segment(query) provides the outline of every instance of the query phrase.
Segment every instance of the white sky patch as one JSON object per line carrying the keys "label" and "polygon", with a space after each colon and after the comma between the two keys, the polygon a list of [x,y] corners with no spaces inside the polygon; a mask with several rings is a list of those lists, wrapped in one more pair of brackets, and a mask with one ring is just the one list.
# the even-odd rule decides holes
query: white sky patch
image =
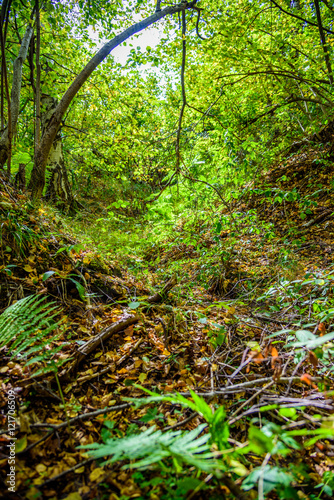
{"label": "white sky patch", "polygon": [[147,28],[136,36],[133,36],[126,41],[126,46],[122,45],[115,48],[110,54],[115,57],[115,61],[123,65],[126,64],[127,58],[130,53],[131,49],[140,46],[142,51],[145,51],[149,45],[152,49],[156,47],[160,41],[162,33],[159,26],[152,26],[151,28]]}

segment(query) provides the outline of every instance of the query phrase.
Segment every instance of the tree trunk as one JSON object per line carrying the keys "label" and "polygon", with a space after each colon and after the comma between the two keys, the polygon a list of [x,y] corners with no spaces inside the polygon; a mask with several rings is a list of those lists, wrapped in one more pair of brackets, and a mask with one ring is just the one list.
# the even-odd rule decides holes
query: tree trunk
{"label": "tree trunk", "polygon": [[[22,69],[23,63],[26,58],[30,42],[33,32],[33,28],[29,25],[24,35],[18,56],[14,61],[13,70],[13,81],[12,86],[10,107],[11,109],[11,137],[15,135],[19,113],[20,101],[20,96],[22,80]],[[8,123],[0,139],[0,168],[2,169],[7,161],[10,144],[10,137],[8,127]]]}
{"label": "tree trunk", "polygon": [[177,5],[169,6],[162,10],[156,12],[147,18],[131,26],[108,42],[98,51],[74,80],[63,96],[54,112],[44,133],[40,144],[36,151],[34,165],[29,185],[33,199],[39,199],[42,195],[45,183],[45,172],[49,153],[61,123],[63,117],[71,102],[80,89],[100,63],[109,55],[112,50],[134,34],[139,32],[163,18],[169,15],[192,8],[196,4],[197,0],[189,2],[183,1]]}
{"label": "tree trunk", "polygon": [[[63,153],[63,147],[61,133],[61,128],[59,128],[48,156],[47,164],[49,168],[50,175],[48,181],[46,193],[46,198],[63,211],[68,212],[74,212],[76,205],[68,178]],[[50,120],[58,104],[58,100],[48,95],[42,95],[41,102],[43,111],[41,116],[42,132],[43,134]]]}
{"label": "tree trunk", "polygon": [[333,85],[333,76],[330,58],[329,48],[326,42],[325,33],[323,29],[320,9],[319,0],[315,0],[314,5],[315,3],[315,7],[317,18],[317,20],[319,31],[321,43],[323,49],[325,62],[327,68],[330,84]]}

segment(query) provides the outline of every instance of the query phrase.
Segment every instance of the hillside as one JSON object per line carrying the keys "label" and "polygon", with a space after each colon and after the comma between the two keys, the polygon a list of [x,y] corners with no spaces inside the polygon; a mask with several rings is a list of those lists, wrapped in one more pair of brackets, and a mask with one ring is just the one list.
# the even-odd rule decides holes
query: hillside
{"label": "hillside", "polygon": [[[122,262],[111,262],[60,230],[49,209],[36,207],[1,177],[1,312],[21,298],[37,294],[57,306],[53,332],[37,338],[38,330],[30,333],[29,347],[38,347],[42,337],[44,354],[33,365],[25,366],[34,353],[12,356],[8,344],[1,346],[1,409],[3,421],[1,466],[5,475],[7,461],[5,448],[11,435],[5,426],[8,401],[15,395],[16,417],[16,494],[2,490],[2,498],[47,498],[75,500],[82,498],[126,499],[131,498],[282,498],[331,498],[333,490],[332,399],[333,381],[333,261],[334,213],[332,133],[330,126],[322,132],[322,143],[307,144],[290,151],[259,180],[240,189],[237,197],[215,208],[215,217],[209,212],[193,221],[182,220],[166,240],[145,248],[145,269],[132,276]],[[151,436],[148,456],[144,436],[153,425],[166,434],[172,430],[193,431],[178,449],[177,434],[163,445]],[[128,399],[145,397],[142,387],[154,393],[143,407]],[[87,454],[87,445],[105,443],[98,455]],[[121,468],[146,456],[141,469]],[[207,448],[198,441],[210,430],[212,442]],[[134,436],[143,455],[130,452]],[[101,456],[115,457],[106,465]],[[201,445],[207,458],[200,461]],[[154,452],[157,456],[157,467],[152,467]]]}

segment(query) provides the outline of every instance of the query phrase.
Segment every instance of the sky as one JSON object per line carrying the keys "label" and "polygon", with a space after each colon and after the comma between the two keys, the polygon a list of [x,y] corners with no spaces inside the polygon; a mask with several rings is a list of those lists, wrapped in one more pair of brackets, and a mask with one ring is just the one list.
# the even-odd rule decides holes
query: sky
{"label": "sky", "polygon": [[[131,49],[140,46],[144,52],[147,46],[154,48],[158,44],[162,35],[161,29],[157,25],[149,28],[140,33],[136,36],[134,36],[127,40],[127,45],[125,46],[121,45],[117,47],[112,51],[111,55],[115,57],[116,62],[121,64],[125,64]],[[130,46],[131,43],[133,47]]]}

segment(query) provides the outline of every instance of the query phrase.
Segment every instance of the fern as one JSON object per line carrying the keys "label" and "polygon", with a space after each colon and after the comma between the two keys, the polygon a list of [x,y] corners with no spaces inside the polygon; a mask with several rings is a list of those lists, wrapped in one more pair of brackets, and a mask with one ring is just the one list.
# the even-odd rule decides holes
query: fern
{"label": "fern", "polygon": [[212,441],[218,445],[219,450],[223,450],[228,446],[229,430],[228,424],[226,420],[226,412],[223,406],[221,406],[213,412],[211,408],[204,399],[197,395],[194,391],[190,390],[191,400],[178,393],[172,394],[159,394],[151,391],[137,384],[135,386],[149,394],[149,397],[141,398],[122,398],[125,400],[130,401],[137,407],[139,407],[146,404],[160,402],[168,402],[174,404],[179,404],[196,412],[205,419],[209,426],[209,432],[212,437]]}
{"label": "fern", "polygon": [[114,438],[107,439],[105,443],[93,443],[79,448],[90,449],[89,455],[95,459],[110,456],[106,463],[115,462],[119,460],[135,460],[138,462],[126,465],[122,468],[146,468],[167,458],[172,456],[174,462],[180,465],[183,463],[193,466],[200,470],[210,473],[218,469],[222,469],[223,464],[215,458],[215,453],[211,451],[209,441],[211,437],[209,433],[199,437],[206,425],[202,424],[190,432],[174,431],[163,432],[152,427],[139,434],[113,439]]}
{"label": "fern", "polygon": [[[54,312],[57,308],[54,301],[47,305],[44,297],[36,295],[32,295],[17,301],[17,302],[6,309],[0,316],[0,350],[3,346],[7,346],[13,357],[29,357],[30,355],[41,351],[54,340],[59,337],[59,334],[49,337],[50,333],[59,328],[61,322],[54,322],[53,319],[59,312]],[[59,345],[56,349],[45,350],[42,354],[28,361],[26,365],[34,363],[38,361],[49,361],[52,356],[63,347]],[[49,367],[48,371],[53,368]]]}

